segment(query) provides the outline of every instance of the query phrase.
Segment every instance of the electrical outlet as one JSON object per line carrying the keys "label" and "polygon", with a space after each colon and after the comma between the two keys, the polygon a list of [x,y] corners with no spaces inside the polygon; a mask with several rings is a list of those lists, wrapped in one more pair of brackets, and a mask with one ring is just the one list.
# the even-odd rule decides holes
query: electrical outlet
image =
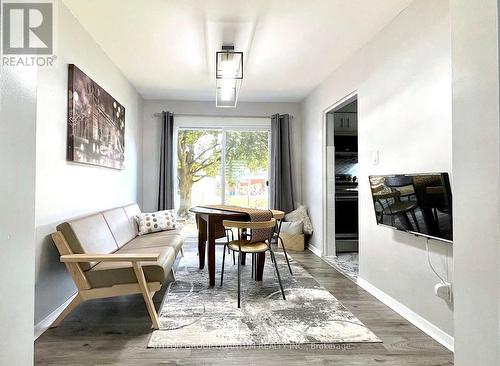
{"label": "electrical outlet", "polygon": [[435,285],[434,289],[435,295],[447,301],[451,301],[451,284],[447,283],[439,283]]}

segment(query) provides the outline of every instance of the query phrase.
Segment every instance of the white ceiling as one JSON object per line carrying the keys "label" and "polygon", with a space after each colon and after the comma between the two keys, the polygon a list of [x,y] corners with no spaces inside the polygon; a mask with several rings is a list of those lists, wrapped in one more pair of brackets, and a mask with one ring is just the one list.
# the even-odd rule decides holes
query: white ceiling
{"label": "white ceiling", "polygon": [[409,4],[410,0],[63,0],[67,6],[143,97],[149,99],[198,100],[213,100],[215,92],[214,67],[215,51],[219,49],[222,42],[235,42],[236,50],[245,52],[244,77],[239,101],[300,101],[353,53],[369,40]]}

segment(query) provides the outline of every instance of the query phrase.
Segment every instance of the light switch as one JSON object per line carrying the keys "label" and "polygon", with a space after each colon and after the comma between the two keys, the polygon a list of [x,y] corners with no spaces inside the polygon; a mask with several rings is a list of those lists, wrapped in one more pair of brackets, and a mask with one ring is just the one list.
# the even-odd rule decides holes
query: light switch
{"label": "light switch", "polygon": [[379,152],[378,150],[374,150],[373,152],[372,150],[372,165],[378,165],[379,163]]}

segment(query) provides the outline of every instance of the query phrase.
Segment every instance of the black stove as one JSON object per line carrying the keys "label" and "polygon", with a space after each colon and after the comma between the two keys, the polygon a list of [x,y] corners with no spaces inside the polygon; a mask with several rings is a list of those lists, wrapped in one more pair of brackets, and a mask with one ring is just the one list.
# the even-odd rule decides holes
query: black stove
{"label": "black stove", "polygon": [[335,189],[336,195],[349,196],[357,196],[358,190],[357,191],[358,185],[357,177],[352,175],[346,174],[339,174],[335,176]]}
{"label": "black stove", "polygon": [[335,227],[336,234],[335,235],[337,240],[357,240],[358,236],[358,181],[356,176],[347,174],[337,174],[335,177]]}
{"label": "black stove", "polygon": [[338,185],[342,185],[346,184],[351,185],[356,185],[357,187],[357,177],[353,175],[347,174],[339,174],[335,175],[335,183]]}

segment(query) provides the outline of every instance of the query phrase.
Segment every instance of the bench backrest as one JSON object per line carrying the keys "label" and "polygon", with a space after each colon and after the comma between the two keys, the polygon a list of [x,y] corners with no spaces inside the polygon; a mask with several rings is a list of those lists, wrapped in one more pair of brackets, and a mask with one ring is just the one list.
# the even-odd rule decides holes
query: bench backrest
{"label": "bench backrest", "polygon": [[[137,204],[134,204],[109,210],[73,220],[65,222],[57,226],[57,230],[62,233],[69,247],[73,254],[96,253],[112,253],[125,244],[137,236],[137,225],[135,221],[135,215],[141,212]],[[80,263],[83,272],[93,267],[97,262]]]}
{"label": "bench backrest", "polygon": [[121,247],[137,236],[135,228],[137,224],[129,219],[123,207],[113,209],[102,212],[105,220],[113,236],[118,247]]}

